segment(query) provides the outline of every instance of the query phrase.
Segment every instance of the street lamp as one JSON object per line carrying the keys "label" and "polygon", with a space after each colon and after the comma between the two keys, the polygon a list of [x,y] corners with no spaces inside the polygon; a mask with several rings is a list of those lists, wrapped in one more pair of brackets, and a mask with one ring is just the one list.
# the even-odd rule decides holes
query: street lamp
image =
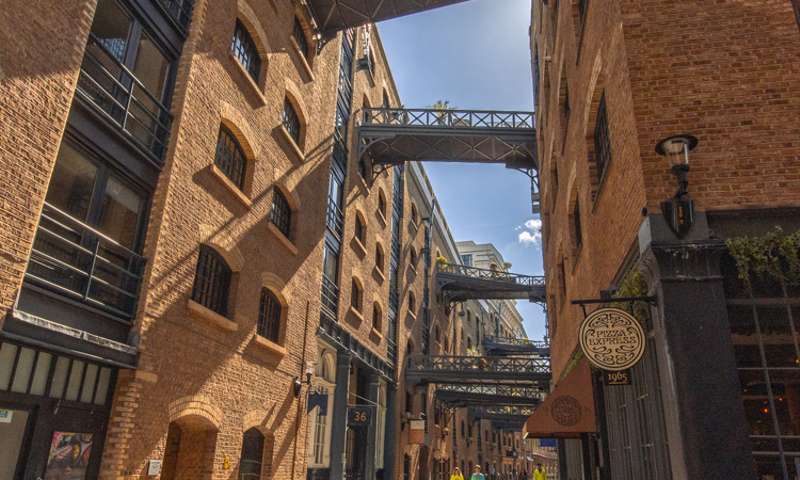
{"label": "street lamp", "polygon": [[669,137],[664,139],[657,144],[656,151],[659,155],[666,157],[669,161],[671,170],[678,182],[678,189],[673,197],[662,202],[662,211],[671,229],[680,237],[686,236],[694,221],[694,205],[688,191],[689,153],[698,145],[698,139],[691,135],[683,134]]}

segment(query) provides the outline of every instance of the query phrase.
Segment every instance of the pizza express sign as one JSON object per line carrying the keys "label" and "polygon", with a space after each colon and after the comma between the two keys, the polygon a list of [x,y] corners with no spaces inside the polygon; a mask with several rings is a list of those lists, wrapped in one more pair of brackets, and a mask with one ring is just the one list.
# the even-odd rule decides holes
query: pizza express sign
{"label": "pizza express sign", "polygon": [[646,341],[645,333],[637,319],[625,311],[614,308],[601,308],[591,313],[583,322],[580,329],[580,343],[583,353],[595,367],[609,371],[623,371],[636,365],[644,353]]}

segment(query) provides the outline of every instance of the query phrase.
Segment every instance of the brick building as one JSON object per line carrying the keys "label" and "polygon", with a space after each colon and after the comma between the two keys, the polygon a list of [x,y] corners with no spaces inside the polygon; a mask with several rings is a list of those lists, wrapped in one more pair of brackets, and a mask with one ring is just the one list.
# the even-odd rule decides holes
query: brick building
{"label": "brick building", "polygon": [[[799,473],[797,344],[795,262],[800,201],[800,75],[800,37],[791,1],[719,2],[689,1],[605,0],[576,1],[534,0],[531,31],[549,320],[555,398],[589,396],[581,411],[597,415],[597,425],[583,431],[536,431],[547,419],[533,415],[526,427],[540,435],[563,433],[576,439],[561,440],[562,479],[626,479],[795,478]],[[632,386],[603,386],[598,373],[578,378],[583,369],[577,334],[585,312],[571,301],[601,299],[606,291],[616,296],[654,297],[653,303],[634,302],[633,308],[648,337],[644,358],[631,370]],[[678,206],[694,216],[672,217]]]}

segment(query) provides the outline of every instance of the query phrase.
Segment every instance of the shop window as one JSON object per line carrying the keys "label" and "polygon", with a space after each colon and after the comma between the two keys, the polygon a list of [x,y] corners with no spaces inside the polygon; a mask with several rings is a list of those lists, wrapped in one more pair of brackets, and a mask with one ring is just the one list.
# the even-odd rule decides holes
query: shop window
{"label": "shop window", "polygon": [[261,70],[261,65],[262,61],[255,43],[251,35],[244,26],[241,21],[237,20],[231,46],[231,50],[235,58],[248,73],[256,83],[258,83]]}
{"label": "shop window", "polygon": [[284,128],[294,142],[299,148],[302,144],[301,140],[302,132],[302,126],[300,118],[295,107],[287,97],[284,102],[284,106],[282,116],[282,124]]}
{"label": "shop window", "polygon": [[244,433],[243,442],[239,467],[239,480],[257,480],[261,479],[263,451],[264,451],[264,443],[265,439],[262,433],[256,428],[251,428]]}
{"label": "shop window", "polygon": [[292,210],[286,197],[282,191],[277,187],[273,189],[273,196],[272,207],[270,215],[270,220],[287,239],[291,239]]}
{"label": "shop window", "polygon": [[244,190],[245,175],[246,169],[246,157],[240,144],[232,132],[222,125],[219,131],[214,163],[229,180],[241,190]]}
{"label": "shop window", "polygon": [[257,327],[257,334],[275,343],[280,343],[280,332],[283,313],[283,307],[273,292],[266,288],[262,288],[260,297],[259,312]]}
{"label": "shop window", "polygon": [[201,245],[192,295],[192,300],[223,316],[228,315],[228,305],[229,291],[232,275],[232,271],[221,255],[209,246]]}

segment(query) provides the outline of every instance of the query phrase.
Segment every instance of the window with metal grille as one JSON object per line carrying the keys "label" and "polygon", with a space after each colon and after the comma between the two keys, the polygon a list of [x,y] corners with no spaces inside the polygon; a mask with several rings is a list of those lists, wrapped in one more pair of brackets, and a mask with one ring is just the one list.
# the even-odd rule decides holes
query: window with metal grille
{"label": "window with metal grille", "polygon": [[352,279],[351,292],[351,305],[355,311],[361,312],[363,305],[363,294],[362,290],[356,279]]}
{"label": "window with metal grille", "polygon": [[256,82],[258,82],[261,68],[262,61],[255,43],[247,30],[241,22],[237,20],[235,29],[231,45],[231,50],[235,58]]}
{"label": "window with metal grille", "polygon": [[292,212],[288,201],[283,193],[280,189],[274,188],[272,207],[270,215],[270,220],[286,238],[291,238],[290,234],[291,230]]}
{"label": "window with metal grille", "polygon": [[257,333],[261,336],[268,339],[273,342],[278,343],[280,339],[280,325],[282,313],[282,307],[277,298],[270,290],[262,287],[259,308],[259,312],[257,328]]}
{"label": "window with metal grille", "polygon": [[283,126],[289,135],[299,147],[301,144],[301,124],[300,119],[291,101],[287,98],[285,100],[282,118]]}
{"label": "window with metal grille", "polygon": [[304,57],[308,58],[310,54],[310,50],[307,38],[301,22],[295,17],[292,36],[296,42],[300,50]]}
{"label": "window with metal grille", "polygon": [[222,171],[222,173],[227,177],[241,190],[243,190],[245,177],[246,165],[246,158],[238,141],[232,133],[225,127],[221,125],[219,132],[214,164]]}
{"label": "window with metal grille", "polygon": [[605,174],[607,168],[611,160],[611,146],[606,106],[605,95],[603,94],[599,104],[594,134],[594,159],[597,171],[596,173],[598,182],[602,180]]}
{"label": "window with metal grille", "polygon": [[264,437],[259,430],[255,428],[251,428],[244,433],[239,470],[239,475],[238,480],[257,480],[261,478],[262,463],[264,444]]}
{"label": "window with metal grille", "polygon": [[364,246],[366,242],[366,227],[363,221],[359,215],[356,215],[355,221],[354,234],[355,238]]}
{"label": "window with metal grille", "polygon": [[228,305],[229,291],[232,274],[231,270],[221,255],[212,248],[205,245],[201,245],[192,295],[194,301],[221,315],[226,316],[228,312]]}

